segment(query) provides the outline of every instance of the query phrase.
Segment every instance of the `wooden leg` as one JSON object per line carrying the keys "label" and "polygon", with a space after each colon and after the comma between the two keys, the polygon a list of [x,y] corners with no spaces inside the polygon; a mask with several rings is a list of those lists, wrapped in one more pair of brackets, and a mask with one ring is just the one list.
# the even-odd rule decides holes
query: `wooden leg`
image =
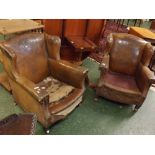
{"label": "wooden leg", "polygon": [[134,27],[136,24],[137,20],[135,18]]}
{"label": "wooden leg", "polygon": [[100,96],[96,93],[95,94],[94,101],[98,102],[96,101],[98,101]]}
{"label": "wooden leg", "polygon": [[122,25],[124,25],[124,20],[125,22],[124,18],[122,21]]}
{"label": "wooden leg", "polygon": [[137,112],[138,110],[142,105],[141,103],[140,105],[136,105],[134,109],[134,112]]}
{"label": "wooden leg", "polygon": [[128,18],[127,23],[127,27],[129,24],[130,18],[129,20]]}
{"label": "wooden leg", "polygon": [[50,133],[50,129],[48,128],[44,128],[45,133],[48,134]]}
{"label": "wooden leg", "polygon": [[98,84],[90,83],[89,86],[90,88],[95,89],[97,85]]}

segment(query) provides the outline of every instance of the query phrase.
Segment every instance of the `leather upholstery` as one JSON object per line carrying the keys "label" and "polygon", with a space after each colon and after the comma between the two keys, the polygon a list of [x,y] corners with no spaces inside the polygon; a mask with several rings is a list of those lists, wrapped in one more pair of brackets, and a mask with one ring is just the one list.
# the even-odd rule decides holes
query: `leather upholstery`
{"label": "leather upholstery", "polygon": [[153,48],[150,44],[138,37],[129,34],[113,33],[115,34],[110,34],[107,39],[108,43],[106,56],[104,58],[103,62],[100,66],[101,74],[99,81],[97,85],[96,92],[98,96],[102,96],[108,99],[118,102],[122,103],[131,104],[141,105],[146,97],[146,96],[151,85],[151,84],[155,82],[154,77],[154,73],[149,70],[148,66],[150,61],[153,54]]}
{"label": "leather upholstery", "polygon": [[[84,92],[85,88],[85,81],[87,78],[87,74],[88,70],[82,67],[77,66],[64,61],[60,60],[60,51],[61,41],[59,37],[55,36],[51,36],[46,34],[32,33],[28,33],[26,34],[22,34],[2,43],[1,47],[3,54],[3,64],[8,77],[14,99],[25,111],[36,113],[38,119],[46,129],[52,124],[61,119],[62,119],[72,111],[73,111],[78,104],[82,101],[82,96]],[[58,96],[57,89],[59,89],[60,94]]]}
{"label": "leather upholstery", "polygon": [[36,123],[37,121],[36,116],[33,114],[13,114],[9,116],[0,121],[0,135],[30,135],[35,134]]}
{"label": "leather upholstery", "polygon": [[59,37],[55,36],[51,36],[47,34],[45,34],[46,43],[47,47],[48,54],[50,58],[57,60],[61,59],[60,58],[60,52],[59,54],[60,49],[61,39]]}
{"label": "leather upholstery", "polygon": [[[112,47],[110,53],[110,69],[115,72],[118,72],[124,74],[130,75],[134,75],[137,67],[137,65],[140,61],[142,55],[142,51],[145,45],[145,42],[139,38],[139,39],[129,35],[127,36],[124,34],[116,35],[118,34],[113,34],[113,40]],[[126,69],[126,66],[128,66],[128,69]]]}
{"label": "leather upholstery", "polygon": [[[13,39],[11,39],[5,43],[5,48],[9,49],[13,49],[13,53],[14,51],[16,55],[15,65],[18,73],[23,76],[32,81],[35,83],[39,82],[44,78],[49,75],[48,64],[46,49],[44,38],[44,36],[43,34],[39,34],[35,33],[37,34],[30,34],[20,35],[20,36]],[[35,57],[36,57],[37,55],[37,60]],[[34,58],[35,58],[35,62],[34,59]],[[35,72],[35,77],[34,75]]]}

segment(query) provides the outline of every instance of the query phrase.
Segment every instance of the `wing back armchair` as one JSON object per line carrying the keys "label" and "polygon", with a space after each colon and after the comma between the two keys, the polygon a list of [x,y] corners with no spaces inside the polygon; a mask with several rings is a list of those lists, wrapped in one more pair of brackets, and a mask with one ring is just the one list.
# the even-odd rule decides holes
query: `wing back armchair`
{"label": "wing back armchair", "polygon": [[70,113],[82,101],[82,97],[85,89],[85,81],[87,77],[87,69],[79,66],[73,65],[65,61],[60,60],[60,51],[61,41],[59,37],[36,33],[29,33],[20,35],[2,43],[1,47],[3,54],[3,62],[5,70],[8,75],[9,82],[11,87],[13,96],[16,102],[26,111],[36,113],[38,119],[42,124],[46,128],[57,121],[62,119]]}
{"label": "wing back armchair", "polygon": [[154,78],[154,74],[152,73],[148,67],[150,61],[153,54],[153,48],[150,43],[147,42],[142,39],[135,36],[129,34],[117,33],[112,33],[107,37],[108,45],[107,43],[106,55],[104,58],[103,62],[100,66],[101,73],[99,81],[96,88],[96,92],[98,96],[102,96],[108,99],[118,102],[126,104],[132,104],[136,105],[134,110],[136,110],[141,106],[145,99],[151,84],[155,82]]}

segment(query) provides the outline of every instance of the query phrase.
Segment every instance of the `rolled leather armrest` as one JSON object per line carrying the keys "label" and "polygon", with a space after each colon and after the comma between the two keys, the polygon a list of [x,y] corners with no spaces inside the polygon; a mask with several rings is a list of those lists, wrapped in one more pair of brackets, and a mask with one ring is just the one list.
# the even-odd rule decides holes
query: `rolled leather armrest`
{"label": "rolled leather armrest", "polygon": [[146,97],[148,91],[151,85],[155,83],[155,79],[154,74],[148,67],[141,64],[139,64],[136,74],[136,81],[140,90],[141,90],[143,96]]}
{"label": "rolled leather armrest", "polygon": [[27,91],[38,101],[42,103],[49,103],[49,96],[47,91],[45,90],[41,90],[43,89],[39,88],[39,86],[34,83],[33,82],[29,80],[24,77],[18,76],[18,77],[16,76],[15,80],[21,87]]}
{"label": "rolled leather armrest", "polygon": [[72,64],[66,61],[60,60],[56,60],[58,61],[51,59],[49,59],[49,63],[51,75],[59,80],[69,84],[77,88],[82,88],[84,87],[84,83],[87,78],[88,69],[87,69],[83,67]]}

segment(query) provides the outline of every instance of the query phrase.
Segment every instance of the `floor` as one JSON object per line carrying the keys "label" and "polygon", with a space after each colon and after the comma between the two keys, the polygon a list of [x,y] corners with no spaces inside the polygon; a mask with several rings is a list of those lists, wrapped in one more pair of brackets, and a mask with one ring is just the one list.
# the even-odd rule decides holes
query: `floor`
{"label": "floor", "polygon": [[[57,123],[51,127],[50,132],[51,135],[110,135],[117,134],[115,135],[132,134],[155,134],[155,96],[155,92],[151,88],[146,99],[143,105],[136,114],[132,112],[132,106],[126,106],[114,103],[107,100],[103,98],[95,99],[95,92],[91,88],[87,88],[84,95],[84,99],[80,107],[76,108],[66,119]],[[3,88],[0,85],[0,119],[1,119],[11,114],[16,113],[23,113],[22,109],[18,106],[16,106],[11,95]],[[96,82],[99,76],[98,65],[97,63],[89,59],[86,59],[83,65],[89,69],[89,77],[92,82]],[[44,130],[40,123],[37,123],[36,134],[45,134]],[[2,66],[0,64],[0,70],[2,70]]]}

